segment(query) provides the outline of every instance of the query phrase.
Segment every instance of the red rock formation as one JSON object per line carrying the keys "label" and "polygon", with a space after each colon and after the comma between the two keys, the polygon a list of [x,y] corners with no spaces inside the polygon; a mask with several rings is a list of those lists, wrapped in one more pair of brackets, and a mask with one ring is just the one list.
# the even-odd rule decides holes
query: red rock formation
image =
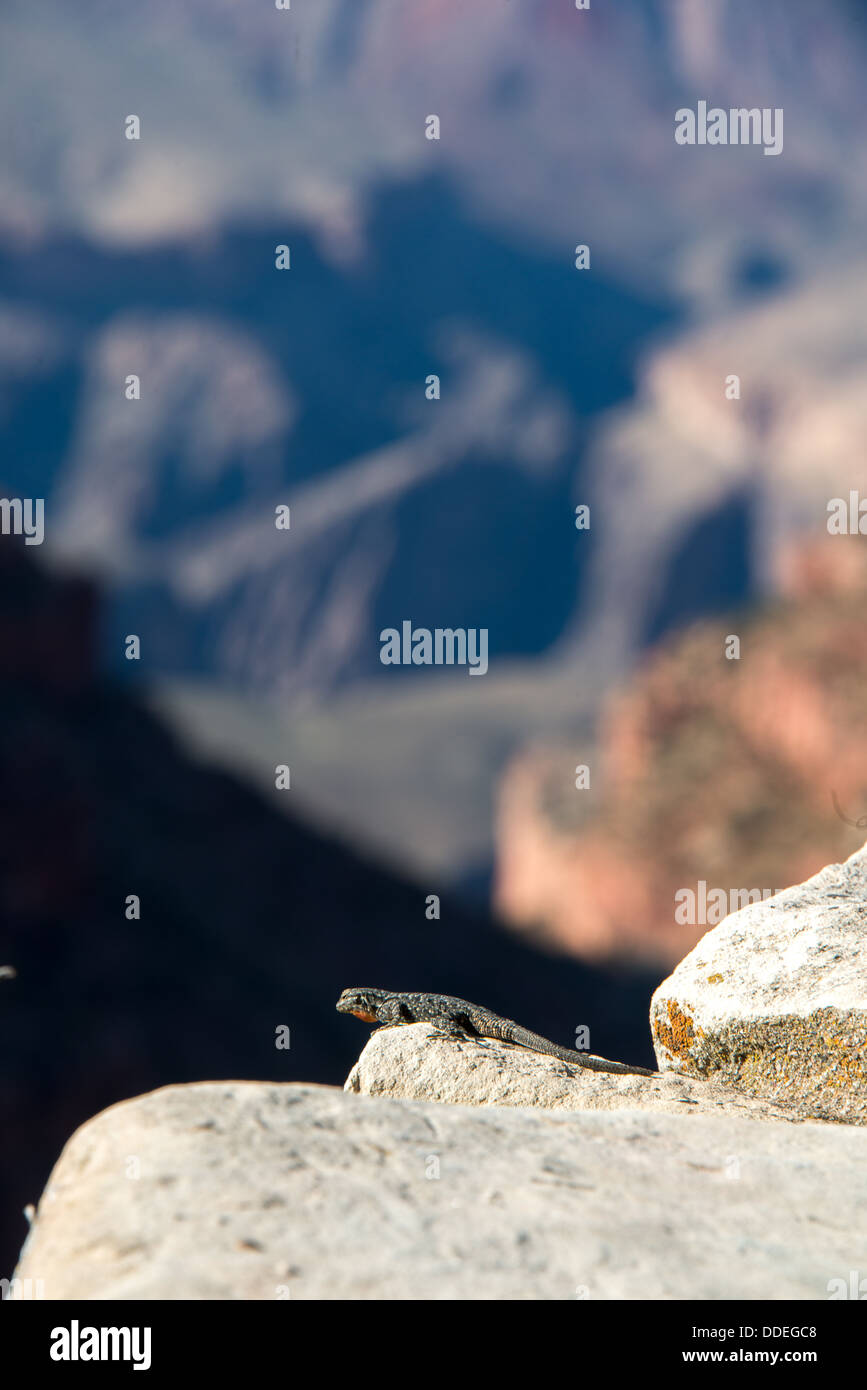
{"label": "red rock formation", "polygon": [[[528,750],[510,767],[500,792],[495,907],[508,921],[584,958],[637,957],[673,965],[715,921],[678,922],[675,893],[705,883],[708,891],[772,890],[801,881],[829,862],[845,858],[864,841],[867,825],[850,824],[867,815],[867,554],[858,538],[833,537],[800,548],[783,558],[782,600],[762,612],[699,623],[662,645],[602,714],[597,752],[591,757],[566,747]],[[580,760],[591,763],[592,790],[574,789],[574,767]],[[741,640],[740,660],[725,659],[725,639],[734,632]]]}

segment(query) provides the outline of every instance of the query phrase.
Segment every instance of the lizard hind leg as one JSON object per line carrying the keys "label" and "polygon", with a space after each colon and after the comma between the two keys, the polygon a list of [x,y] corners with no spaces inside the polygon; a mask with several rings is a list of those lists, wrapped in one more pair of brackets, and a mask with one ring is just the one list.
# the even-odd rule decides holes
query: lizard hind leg
{"label": "lizard hind leg", "polygon": [[471,1039],[473,1035],[460,1026],[449,1020],[431,1020],[431,1032],[429,1036],[439,1038],[465,1042]]}
{"label": "lizard hind leg", "polygon": [[452,1015],[441,1015],[431,1020],[434,1030],[431,1036],[450,1040],[463,1042],[472,1041],[484,1046],[481,1035],[472,1022],[468,1015],[463,1013]]}

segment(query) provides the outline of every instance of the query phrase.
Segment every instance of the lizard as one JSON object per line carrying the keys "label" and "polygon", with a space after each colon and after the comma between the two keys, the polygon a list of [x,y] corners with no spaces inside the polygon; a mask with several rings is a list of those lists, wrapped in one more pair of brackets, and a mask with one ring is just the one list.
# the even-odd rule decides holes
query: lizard
{"label": "lizard", "polygon": [[463,999],[445,995],[421,993],[397,993],[381,989],[354,987],[343,991],[336,1005],[337,1011],[350,1014],[364,1021],[388,1027],[424,1022],[433,1023],[442,1036],[457,1038],[487,1038],[511,1044],[560,1059],[572,1065],[599,1072],[656,1077],[657,1072],[641,1067],[622,1064],[560,1046],[512,1021]]}

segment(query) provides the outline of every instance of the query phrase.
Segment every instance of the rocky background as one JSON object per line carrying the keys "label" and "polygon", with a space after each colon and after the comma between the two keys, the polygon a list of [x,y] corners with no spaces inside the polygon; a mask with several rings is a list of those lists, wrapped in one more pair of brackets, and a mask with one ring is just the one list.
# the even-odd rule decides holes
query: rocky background
{"label": "rocky background", "polygon": [[[290,747],[297,770],[295,807],[401,869],[429,873],[484,902],[490,893],[499,784],[514,755],[542,740],[592,738],[601,703],[652,643],[689,619],[778,596],[780,556],[824,527],[826,499],[867,483],[864,467],[864,10],[848,0],[734,0],[724,6],[642,0],[580,12],[534,0],[522,4],[323,0],[290,9],[183,0],[143,5],[8,5],[0,17],[5,143],[0,159],[0,484],[12,494],[45,494],[53,558],[97,574],[107,589],[100,666],[144,686],[174,727],[265,791],[276,741]],[[451,680],[443,671],[382,671],[377,633],[405,616],[422,625],[489,626],[492,666],[484,681]],[[755,102],[786,112],[783,155],[742,148],[688,149],[673,142],[673,111],[705,94],[725,106]],[[147,385],[137,410],[114,387],[134,365]],[[292,504],[291,546],[270,524],[275,502]],[[122,638],[132,630],[144,640],[141,666],[124,661]],[[274,273],[274,245],[291,242],[294,271]],[[591,273],[572,268],[578,242],[592,246]],[[575,532],[573,507],[591,503],[591,531]],[[122,139],[129,111],[143,120],[140,142]],[[423,139],[426,113],[440,113],[442,139]],[[423,399],[427,373],[442,376],[442,400]],[[743,399],[726,401],[722,381],[739,372]]]}

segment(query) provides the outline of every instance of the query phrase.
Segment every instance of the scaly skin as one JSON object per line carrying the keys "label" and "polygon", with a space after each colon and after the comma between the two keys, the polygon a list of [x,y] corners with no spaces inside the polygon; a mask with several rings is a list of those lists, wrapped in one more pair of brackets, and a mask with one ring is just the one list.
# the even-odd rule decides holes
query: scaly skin
{"label": "scaly skin", "polygon": [[336,1006],[338,1011],[351,1014],[367,1022],[376,1022],[387,1027],[423,1022],[433,1023],[444,1035],[452,1037],[468,1036],[494,1039],[558,1058],[572,1065],[599,1072],[645,1076],[654,1076],[659,1074],[647,1069],[614,1062],[559,1046],[511,1021],[460,998],[436,994],[412,993],[396,993],[379,989],[357,987],[344,990]]}

